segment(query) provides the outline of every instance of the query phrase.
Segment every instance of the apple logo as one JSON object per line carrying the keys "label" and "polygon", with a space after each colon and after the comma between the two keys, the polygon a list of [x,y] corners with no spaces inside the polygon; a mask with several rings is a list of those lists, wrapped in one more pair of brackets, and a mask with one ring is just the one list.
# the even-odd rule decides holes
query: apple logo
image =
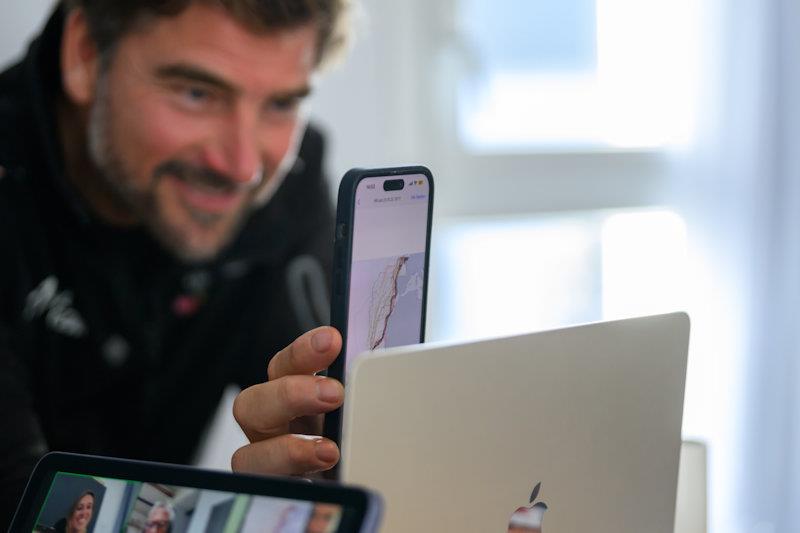
{"label": "apple logo", "polygon": [[543,501],[535,502],[541,487],[541,482],[536,484],[531,494],[528,507],[520,507],[512,514],[508,528],[508,533],[542,533],[542,526],[543,516],[548,507]]}

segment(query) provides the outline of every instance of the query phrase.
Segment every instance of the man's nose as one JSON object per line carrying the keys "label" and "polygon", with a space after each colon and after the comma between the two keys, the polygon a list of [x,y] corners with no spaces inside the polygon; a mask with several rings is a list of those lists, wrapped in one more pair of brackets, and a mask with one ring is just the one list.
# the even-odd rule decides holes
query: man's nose
{"label": "man's nose", "polygon": [[241,184],[253,183],[261,175],[263,163],[259,142],[257,126],[256,121],[245,116],[238,115],[232,117],[226,125],[217,132],[216,146],[212,148],[207,156],[209,165],[216,171]]}

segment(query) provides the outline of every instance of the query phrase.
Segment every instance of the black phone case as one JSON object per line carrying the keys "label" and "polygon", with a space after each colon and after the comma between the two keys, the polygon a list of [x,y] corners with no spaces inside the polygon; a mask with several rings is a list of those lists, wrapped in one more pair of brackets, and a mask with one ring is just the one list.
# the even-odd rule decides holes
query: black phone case
{"label": "black phone case", "polygon": [[[329,368],[327,375],[345,383],[345,354],[350,282],[350,272],[352,253],[352,239],[356,188],[362,179],[370,177],[389,177],[422,174],[427,177],[429,185],[429,195],[427,219],[421,326],[419,342],[424,342],[425,331],[432,217],[434,194],[434,182],[430,170],[422,166],[409,166],[375,169],[353,169],[347,172],[342,179],[339,187],[335,230],[333,280],[331,304],[331,325],[341,333],[343,341],[341,353]],[[342,407],[325,415],[323,435],[341,445],[342,415]],[[329,472],[329,477],[337,477],[338,467]]]}

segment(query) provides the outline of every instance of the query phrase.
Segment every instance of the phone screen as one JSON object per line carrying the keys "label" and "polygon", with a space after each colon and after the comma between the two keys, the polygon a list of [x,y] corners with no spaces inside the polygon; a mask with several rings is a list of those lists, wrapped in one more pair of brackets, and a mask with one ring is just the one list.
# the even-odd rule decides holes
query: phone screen
{"label": "phone screen", "polygon": [[360,354],[379,348],[416,344],[422,341],[423,329],[426,254],[429,222],[430,183],[424,174],[364,178],[357,184],[354,205],[351,267],[347,319],[347,344],[345,350],[346,372]]}

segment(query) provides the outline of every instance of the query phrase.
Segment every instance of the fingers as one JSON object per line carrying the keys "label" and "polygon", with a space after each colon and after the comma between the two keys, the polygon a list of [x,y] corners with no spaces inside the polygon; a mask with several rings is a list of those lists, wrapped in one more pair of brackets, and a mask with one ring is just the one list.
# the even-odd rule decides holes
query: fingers
{"label": "fingers", "polygon": [[251,442],[235,452],[232,458],[233,471],[287,475],[305,474],[330,469],[339,460],[339,452],[335,443],[327,439],[291,433],[321,422],[321,415],[341,406],[345,390],[337,380],[312,374],[329,367],[339,353],[342,345],[341,335],[332,327],[321,327],[304,334],[272,358],[267,369],[269,381],[247,388],[237,396],[233,408],[234,417]]}
{"label": "fingers", "polygon": [[268,382],[252,386],[241,392],[234,401],[233,411],[234,417],[242,429],[251,441],[266,439],[289,432],[289,423],[297,418],[326,413],[342,405],[344,394],[343,386],[336,380],[320,376],[302,375],[289,375]]}
{"label": "fingers", "polygon": [[339,458],[339,450],[334,442],[320,437],[310,437],[302,435],[282,435],[282,436],[250,444],[238,449],[232,456],[231,464],[233,471],[260,474],[289,475],[302,475],[329,469],[335,465]]}
{"label": "fingers", "polygon": [[342,342],[341,336],[335,328],[324,326],[310,331],[297,338],[294,342],[276,354],[271,360],[268,366],[268,379],[273,380],[285,376],[296,374],[311,374],[328,368],[340,351]]}

